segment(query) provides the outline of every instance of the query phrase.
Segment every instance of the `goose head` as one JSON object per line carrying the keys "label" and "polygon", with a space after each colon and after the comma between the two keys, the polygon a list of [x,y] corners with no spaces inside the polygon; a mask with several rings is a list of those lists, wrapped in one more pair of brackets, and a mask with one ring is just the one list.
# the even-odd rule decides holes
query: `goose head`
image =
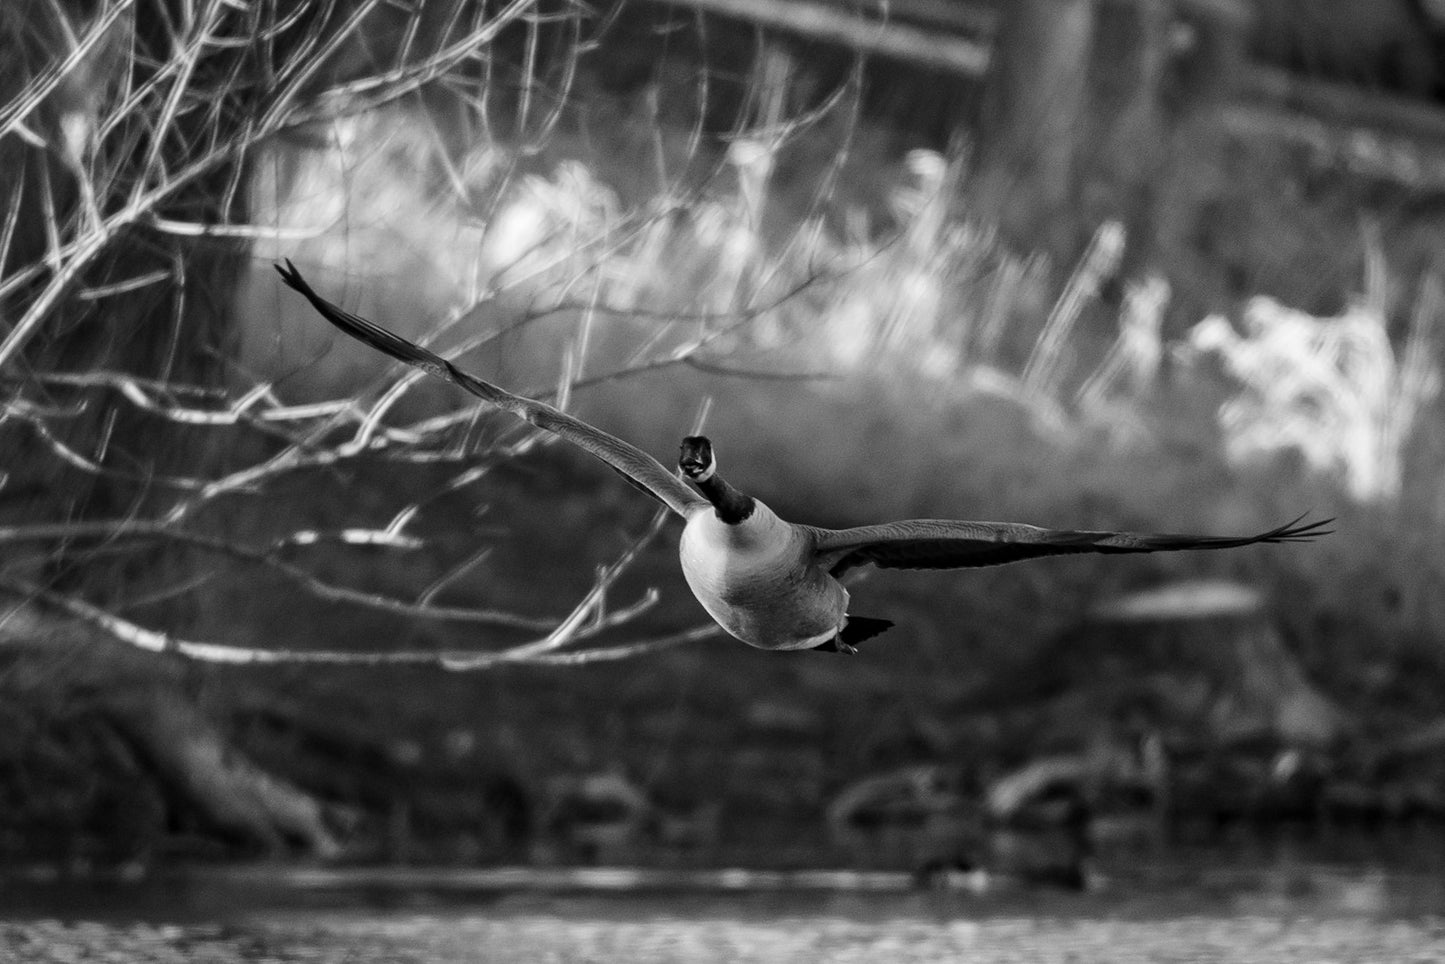
{"label": "goose head", "polygon": [[713,477],[716,471],[716,464],[711,442],[706,436],[688,436],[682,440],[678,465],[685,477],[699,485]]}
{"label": "goose head", "polygon": [[694,484],[713,506],[718,518],[727,525],[737,525],[752,517],[756,506],[755,500],[734,488],[717,475],[717,465],[711,442],[706,436],[688,436],[683,439],[680,450],[678,465],[684,476]]}

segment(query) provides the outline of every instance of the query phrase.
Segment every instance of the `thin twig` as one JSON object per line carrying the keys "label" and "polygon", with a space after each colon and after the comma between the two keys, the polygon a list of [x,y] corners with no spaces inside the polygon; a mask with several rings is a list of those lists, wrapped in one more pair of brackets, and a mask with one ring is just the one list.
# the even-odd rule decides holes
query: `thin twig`
{"label": "thin twig", "polygon": [[199,662],[234,665],[297,664],[358,665],[365,666],[398,665],[436,666],[451,671],[476,671],[504,665],[527,664],[559,666],[628,658],[711,637],[719,631],[715,624],[705,624],[653,639],[571,653],[559,653],[537,647],[553,637],[489,654],[464,653],[459,651],[409,650],[366,652],[351,650],[274,650],[186,639],[148,628],[74,596],[50,590],[28,580],[0,575],[0,587],[22,596],[43,601],[133,647],[158,654],[174,653]]}
{"label": "thin twig", "polygon": [[[323,601],[349,604],[408,617],[533,630],[551,630],[559,624],[558,618],[526,616],[508,611],[464,606],[437,606],[426,602],[415,603],[375,593],[365,592],[327,582],[304,568],[279,557],[273,551],[248,548],[223,539],[186,531],[165,520],[114,519],[90,522],[72,522],[0,527],[0,546],[38,542],[87,542],[95,540],[113,543],[135,540],[160,540],[200,549],[265,567],[290,580],[307,593]],[[346,530],[352,543],[383,543],[397,548],[396,537],[372,530]],[[314,543],[323,540],[319,533],[299,541]],[[56,548],[53,554],[67,554],[72,550]]]}
{"label": "thin twig", "polygon": [[[562,648],[583,635],[589,619],[600,618],[605,594],[645,547],[654,539],[670,516],[670,510],[664,507],[657,510],[645,531],[611,564],[600,571],[592,589],[580,600],[566,619],[544,639],[507,650],[503,658],[509,661],[528,661],[533,658]],[[498,658],[495,653],[479,656],[448,658],[447,668],[460,669],[472,668],[475,661],[485,662]]]}

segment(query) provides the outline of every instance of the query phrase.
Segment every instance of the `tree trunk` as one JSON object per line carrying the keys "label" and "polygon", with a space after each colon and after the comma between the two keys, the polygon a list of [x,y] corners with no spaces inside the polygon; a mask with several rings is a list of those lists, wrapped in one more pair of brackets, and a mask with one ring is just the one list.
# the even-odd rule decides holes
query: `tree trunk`
{"label": "tree trunk", "polygon": [[1045,235],[1073,197],[1076,160],[1084,133],[1087,104],[1086,80],[1093,47],[1096,0],[1019,0],[1007,7],[996,42],[985,93],[980,128],[980,167],[977,198],[984,211],[1013,239],[1026,239],[1030,244]]}

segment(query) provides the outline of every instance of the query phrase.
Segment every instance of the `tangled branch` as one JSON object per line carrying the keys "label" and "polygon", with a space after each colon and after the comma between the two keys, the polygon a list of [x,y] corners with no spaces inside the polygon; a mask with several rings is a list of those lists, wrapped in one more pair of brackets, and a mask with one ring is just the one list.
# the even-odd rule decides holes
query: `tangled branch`
{"label": "tangled branch", "polygon": [[[580,45],[582,20],[569,7],[543,15],[534,0],[468,5],[445,15],[369,0],[284,6],[199,0],[161,6],[144,0],[106,0],[83,12],[61,3],[35,4],[36,25],[0,43],[36,45],[10,52],[28,66],[0,100],[0,138],[17,173],[0,226],[0,433],[42,465],[0,467],[0,511],[13,499],[27,508],[0,516],[0,585],[67,612],[138,648],[213,662],[421,663],[465,671],[517,661],[567,665],[646,653],[711,634],[706,626],[627,644],[596,645],[602,634],[627,626],[655,606],[656,591],[610,606],[616,584],[662,527],[656,518],[564,614],[550,616],[438,601],[490,554],[486,543],[449,564],[416,595],[363,588],[319,569],[312,559],[359,552],[390,555],[436,551],[437,539],[417,519],[429,501],[462,492],[539,439],[483,448],[471,439],[482,412],[474,407],[409,422],[393,418],[415,385],[404,376],[333,398],[296,403],[267,378],[192,377],[176,357],[205,341],[189,322],[192,254],[200,247],[319,237],[336,219],[269,225],[254,223],[248,211],[251,173],[285,137],[303,138],[438,86],[481,113],[504,60],[493,45],[508,30],[527,37],[515,107],[536,136],[554,127],[575,74],[576,57],[562,58],[562,72],[544,83],[536,56],[540,32],[555,25]],[[224,571],[274,576],[316,601],[422,620],[542,633],[532,642],[492,650],[364,652],[255,648],[191,639],[123,617],[73,574],[104,561],[136,570],[158,548],[207,561],[169,586],[132,589],[128,603],[196,594]],[[266,534],[235,535],[223,521],[240,499],[264,507],[286,486],[363,470],[378,462],[421,473],[441,469],[451,477],[380,522],[275,522]],[[478,342],[567,311],[623,314],[636,306],[570,294],[598,265],[666,216],[661,210],[578,237],[568,257],[522,258],[489,289],[475,292],[471,308],[560,271],[572,271],[542,306]],[[708,364],[701,354],[771,307],[761,303],[667,320],[698,325],[702,334],[612,371],[582,377],[582,345],[549,392],[563,405],[578,386],[626,378],[669,365]],[[162,459],[137,438],[225,452],[223,459]],[[100,493],[88,503],[30,480],[65,478],[76,493]],[[152,358],[123,354],[127,339],[162,345]]]}

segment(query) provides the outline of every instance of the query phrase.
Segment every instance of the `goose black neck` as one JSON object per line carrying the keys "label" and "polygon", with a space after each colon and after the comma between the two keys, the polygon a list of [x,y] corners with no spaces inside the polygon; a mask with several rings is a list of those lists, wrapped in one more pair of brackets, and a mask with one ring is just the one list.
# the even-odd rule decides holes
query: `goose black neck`
{"label": "goose black neck", "polygon": [[727,525],[736,525],[750,517],[755,510],[755,500],[734,488],[718,476],[714,475],[695,484],[713,506],[719,519]]}

